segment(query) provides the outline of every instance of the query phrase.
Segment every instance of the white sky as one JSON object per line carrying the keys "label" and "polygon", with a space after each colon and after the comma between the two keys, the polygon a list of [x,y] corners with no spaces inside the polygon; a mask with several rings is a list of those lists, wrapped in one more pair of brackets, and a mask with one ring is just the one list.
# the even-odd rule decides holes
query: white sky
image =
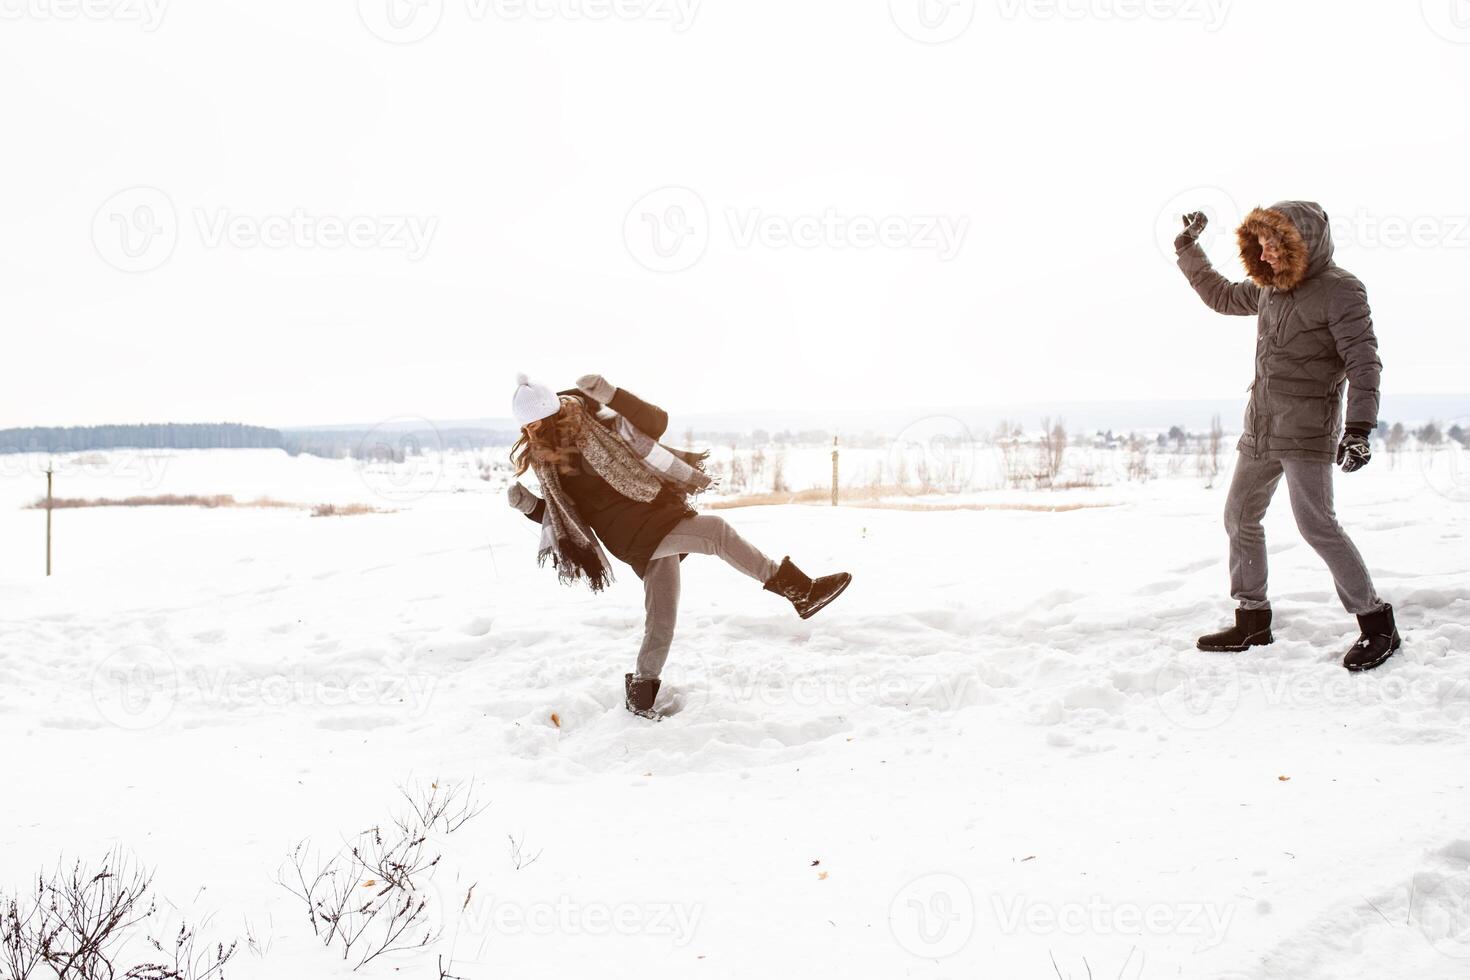
{"label": "white sky", "polygon": [[[226,420],[272,425],[505,415],[516,370],[562,385],[593,370],[680,413],[758,408],[1237,396],[1250,380],[1253,324],[1206,311],[1159,248],[1159,217],[1197,203],[1228,211],[1295,196],[1319,200],[1336,219],[1361,218],[1360,242],[1339,242],[1338,260],[1366,280],[1378,323],[1387,390],[1464,392],[1470,372],[1470,195],[1467,190],[1470,5],[1464,0],[1385,3],[1293,0],[1148,0],[1155,15],[1125,20],[1112,0],[1056,0],[1072,17],[1030,0],[615,0],[652,16],[591,19],[586,0],[418,0],[438,28],[414,44],[381,41],[388,0],[175,0],[0,0],[0,188],[1,425]],[[829,211],[848,218],[943,216],[968,228],[952,259],[931,248],[853,247],[839,233],[808,249],[741,240],[752,214],[785,221]],[[433,233],[417,260],[401,248],[329,247],[293,235],[282,248],[214,240],[221,216],[243,216],[244,231],[297,209],[312,219],[409,216]],[[635,209],[647,193],[669,185],[695,190],[709,217],[690,212],[685,270],[656,272],[643,211],[676,225],[667,196]],[[120,220],[151,198],[113,195],[135,186],[157,188],[174,208],[176,234],[144,240],[143,271],[124,273]],[[940,33],[970,26],[942,45],[913,41],[921,1]],[[1210,253],[1238,276],[1227,226]],[[1376,240],[1419,218],[1418,245]]]}

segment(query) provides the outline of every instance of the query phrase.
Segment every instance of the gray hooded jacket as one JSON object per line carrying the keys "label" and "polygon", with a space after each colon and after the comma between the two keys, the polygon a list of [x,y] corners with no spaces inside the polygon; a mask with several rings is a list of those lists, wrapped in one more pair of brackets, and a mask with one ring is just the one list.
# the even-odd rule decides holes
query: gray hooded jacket
{"label": "gray hooded jacket", "polygon": [[[1252,210],[1236,233],[1249,281],[1233,284],[1215,270],[1197,241],[1178,250],[1178,265],[1203,301],[1217,312],[1232,315],[1258,314],[1255,371],[1239,450],[1253,457],[1333,460],[1344,424],[1343,396],[1346,389],[1346,426],[1370,432],[1377,425],[1381,366],[1366,291],[1357,278],[1334,263],[1330,224],[1325,210],[1311,202],[1290,201]],[[1281,240],[1282,268],[1275,272],[1261,257],[1259,234],[1269,233]]]}

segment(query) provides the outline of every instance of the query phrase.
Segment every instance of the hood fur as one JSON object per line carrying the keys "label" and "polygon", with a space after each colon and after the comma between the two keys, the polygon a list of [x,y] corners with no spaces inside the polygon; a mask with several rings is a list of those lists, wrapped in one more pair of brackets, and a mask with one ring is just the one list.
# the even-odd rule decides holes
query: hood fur
{"label": "hood fur", "polygon": [[[1324,210],[1313,202],[1287,201],[1265,208],[1257,207],[1249,213],[1237,231],[1237,238],[1243,263],[1250,278],[1260,285],[1285,292],[1293,290],[1304,281],[1319,273],[1331,263],[1333,251],[1329,220]],[[1264,261],[1258,238],[1262,234],[1272,235],[1281,242],[1282,269],[1277,273]]]}

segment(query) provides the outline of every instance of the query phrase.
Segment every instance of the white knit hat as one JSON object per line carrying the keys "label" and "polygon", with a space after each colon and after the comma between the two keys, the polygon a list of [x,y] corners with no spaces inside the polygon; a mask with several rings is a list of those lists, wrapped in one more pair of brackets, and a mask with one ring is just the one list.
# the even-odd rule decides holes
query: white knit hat
{"label": "white knit hat", "polygon": [[529,424],[556,414],[561,408],[560,398],[553,390],[542,384],[532,382],[525,373],[520,373],[517,378],[517,388],[513,398],[513,416],[518,425],[523,427]]}

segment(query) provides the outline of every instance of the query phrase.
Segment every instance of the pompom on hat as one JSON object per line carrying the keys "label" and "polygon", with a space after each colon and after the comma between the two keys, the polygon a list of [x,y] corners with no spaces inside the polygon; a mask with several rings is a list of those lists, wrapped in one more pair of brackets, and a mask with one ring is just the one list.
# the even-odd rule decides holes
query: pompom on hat
{"label": "pompom on hat", "polygon": [[532,423],[556,414],[560,411],[561,405],[559,396],[548,386],[531,381],[524,372],[517,375],[517,385],[512,404],[513,417],[518,425],[523,427]]}

